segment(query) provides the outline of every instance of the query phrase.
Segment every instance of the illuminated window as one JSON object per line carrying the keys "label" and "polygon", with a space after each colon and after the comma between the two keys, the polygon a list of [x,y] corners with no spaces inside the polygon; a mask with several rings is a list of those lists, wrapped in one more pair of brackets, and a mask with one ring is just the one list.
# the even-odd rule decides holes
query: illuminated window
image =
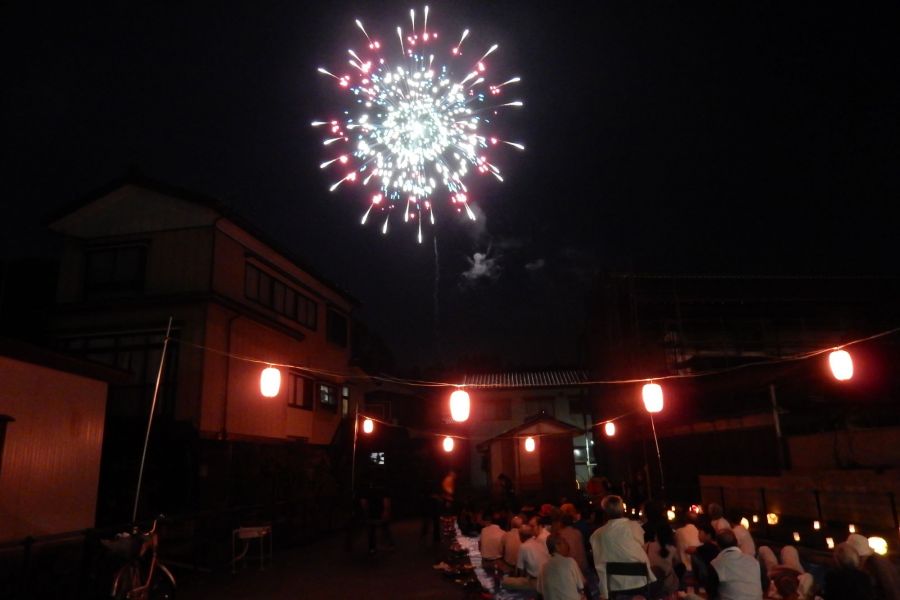
{"label": "illuminated window", "polygon": [[342,386],[341,391],[341,397],[342,401],[341,406],[341,411],[342,417],[347,417],[349,413],[350,405],[350,390],[349,386]]}
{"label": "illuminated window", "polygon": [[371,452],[370,455],[370,461],[372,464],[381,465],[385,465],[385,456],[384,452]]}
{"label": "illuminated window", "polygon": [[337,411],[337,395],[335,386],[323,383],[318,383],[318,391],[319,403],[321,407],[331,411]]}

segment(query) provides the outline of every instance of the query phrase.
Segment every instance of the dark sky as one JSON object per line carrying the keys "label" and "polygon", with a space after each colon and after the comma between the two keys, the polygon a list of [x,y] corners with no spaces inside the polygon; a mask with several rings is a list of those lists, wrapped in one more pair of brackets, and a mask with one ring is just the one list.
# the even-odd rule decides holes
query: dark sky
{"label": "dark sky", "polygon": [[[315,68],[342,64],[347,48],[360,44],[354,17],[387,38],[415,4],[386,2],[170,3],[119,2],[100,8],[79,4],[60,13],[31,3],[3,8],[4,70],[3,253],[16,256],[50,252],[41,220],[51,211],[124,174],[133,164],[152,177],[217,196],[363,302],[362,317],[388,340],[403,363],[497,355],[512,366],[574,363],[590,274],[604,269],[691,273],[897,273],[895,204],[900,197],[900,76],[896,8],[809,2],[617,3],[499,2],[431,2],[430,24],[448,39],[469,26],[472,46],[501,44],[492,66],[499,74],[521,75],[524,108],[504,122],[510,138],[525,142],[528,151],[499,155],[507,183],[485,181],[475,187],[482,218],[476,225],[445,216],[437,228],[440,273],[437,295],[431,231],[422,247],[414,241],[414,229],[395,226],[388,237],[358,223],[366,198],[356,191],[328,194],[329,180],[317,167],[326,156],[310,121],[328,116],[341,97]],[[465,278],[476,252],[486,256],[484,276]]]}

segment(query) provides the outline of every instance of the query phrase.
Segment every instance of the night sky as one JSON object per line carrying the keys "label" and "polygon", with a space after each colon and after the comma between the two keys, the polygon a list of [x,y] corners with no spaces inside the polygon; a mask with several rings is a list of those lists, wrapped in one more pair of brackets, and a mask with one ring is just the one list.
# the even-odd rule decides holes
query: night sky
{"label": "night sky", "polygon": [[[30,3],[4,8],[3,178],[2,253],[10,257],[53,253],[42,218],[137,167],[148,176],[215,196],[361,301],[360,316],[391,345],[401,365],[483,359],[488,366],[558,366],[576,363],[591,274],[601,270],[674,273],[897,274],[895,203],[900,199],[900,74],[896,8],[795,2],[637,3],[528,3],[464,1],[432,2],[429,23],[449,41],[469,26],[471,47],[501,45],[491,65],[500,75],[521,75],[524,108],[503,121],[510,137],[528,145],[525,154],[511,150],[497,157],[507,183],[481,179],[474,194],[482,217],[477,224],[445,215],[420,247],[413,227],[394,226],[388,237],[358,223],[367,199],[357,188],[329,195],[330,180],[317,166],[327,156],[310,121],[331,116],[340,97],[331,81],[315,72],[318,66],[338,66],[362,37],[352,22],[357,17],[384,38],[419,5],[391,2],[252,2],[238,8],[188,2],[155,6],[132,2],[51,10]],[[437,295],[432,235],[437,232],[440,268]]]}

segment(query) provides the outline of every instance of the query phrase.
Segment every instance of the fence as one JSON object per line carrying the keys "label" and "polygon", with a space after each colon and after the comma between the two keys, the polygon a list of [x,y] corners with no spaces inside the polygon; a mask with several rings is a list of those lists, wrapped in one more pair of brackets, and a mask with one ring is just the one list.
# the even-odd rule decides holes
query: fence
{"label": "fence", "polygon": [[[269,505],[247,506],[168,517],[160,523],[160,555],[165,563],[183,572],[191,570],[209,570],[224,571],[230,568],[232,531],[235,527],[265,523],[272,523],[274,544],[278,547],[287,547],[309,541],[343,526],[347,520],[349,507],[343,507],[332,496],[281,502]],[[118,532],[130,530],[129,526],[82,530],[0,543],[0,598],[11,600],[26,600],[50,598],[108,598],[114,572],[121,565],[101,544],[101,539],[110,539]]]}
{"label": "fence", "polygon": [[843,541],[852,529],[867,536],[878,535],[888,540],[889,547],[894,553],[900,544],[900,521],[898,515],[896,494],[892,491],[859,491],[788,488],[763,485],[754,487],[731,485],[721,481],[719,485],[711,485],[707,480],[723,479],[704,476],[700,494],[704,505],[713,502],[722,504],[727,515],[739,514],[751,521],[751,529],[767,538],[800,543],[814,549],[828,548],[828,537],[835,543]]}

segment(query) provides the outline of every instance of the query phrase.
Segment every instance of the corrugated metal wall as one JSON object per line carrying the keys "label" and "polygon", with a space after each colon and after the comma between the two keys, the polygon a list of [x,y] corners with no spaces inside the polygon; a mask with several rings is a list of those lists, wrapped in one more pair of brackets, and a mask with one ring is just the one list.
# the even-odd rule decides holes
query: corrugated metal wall
{"label": "corrugated metal wall", "polygon": [[0,356],[0,413],[11,415],[16,420],[8,426],[0,478],[0,541],[32,535],[43,535],[92,527],[94,523],[107,391],[106,383]]}

